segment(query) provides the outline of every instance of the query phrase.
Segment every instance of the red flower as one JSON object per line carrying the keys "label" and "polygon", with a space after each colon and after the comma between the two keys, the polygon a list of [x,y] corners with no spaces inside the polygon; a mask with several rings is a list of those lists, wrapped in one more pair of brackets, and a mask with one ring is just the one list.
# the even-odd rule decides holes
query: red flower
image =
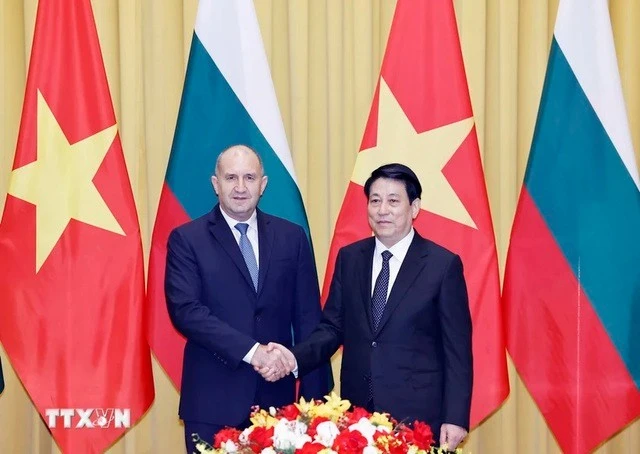
{"label": "red flower", "polygon": [[414,435],[413,430],[409,427],[404,425],[400,425],[400,426],[396,428],[396,438],[403,443],[408,444],[414,444]]}
{"label": "red flower", "polygon": [[333,445],[334,450],[341,454],[360,454],[365,447],[367,447],[368,443],[365,437],[358,431],[343,430],[336,438]]}
{"label": "red flower", "polygon": [[361,407],[354,406],[352,411],[345,413],[346,423],[347,427],[358,422],[362,417],[367,419],[372,415],[368,411]]}
{"label": "red flower", "polygon": [[408,445],[404,444],[399,441],[394,439],[393,441],[389,443],[389,446],[387,452],[390,454],[406,454],[408,451]]}
{"label": "red flower", "polygon": [[419,421],[415,421],[413,425],[413,430],[414,444],[420,449],[428,450],[433,443],[433,434],[431,429],[429,425],[425,423]]}
{"label": "red flower", "polygon": [[272,445],[272,439],[274,432],[274,428],[272,427],[268,429],[261,427],[255,427],[248,437],[249,441],[252,451],[256,453],[260,453],[263,449]]}
{"label": "red flower", "polygon": [[291,421],[295,420],[300,414],[299,410],[295,405],[291,404],[282,408],[278,413],[278,415],[283,417],[288,420]]}
{"label": "red flower", "polygon": [[222,446],[222,444],[230,440],[237,444],[239,443],[239,437],[241,433],[240,431],[234,428],[226,428],[221,430],[215,435],[214,440],[214,447],[218,448]]}
{"label": "red flower", "polygon": [[298,454],[316,454],[323,449],[325,449],[325,446],[319,443],[306,442],[301,449],[297,449],[295,452]]}
{"label": "red flower", "polygon": [[317,426],[321,423],[327,421],[329,421],[329,418],[325,417],[317,417],[313,419],[312,419],[309,425],[306,433],[313,439],[317,433]]}

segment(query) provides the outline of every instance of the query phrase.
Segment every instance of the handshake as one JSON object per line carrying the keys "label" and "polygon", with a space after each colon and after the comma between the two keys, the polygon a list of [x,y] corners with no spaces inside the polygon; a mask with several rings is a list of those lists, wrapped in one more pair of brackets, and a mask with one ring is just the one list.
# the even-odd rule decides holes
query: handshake
{"label": "handshake", "polygon": [[292,352],[282,345],[271,341],[268,345],[259,345],[251,360],[251,364],[258,373],[266,380],[270,382],[274,382],[289,374],[296,369],[297,365],[295,358]]}

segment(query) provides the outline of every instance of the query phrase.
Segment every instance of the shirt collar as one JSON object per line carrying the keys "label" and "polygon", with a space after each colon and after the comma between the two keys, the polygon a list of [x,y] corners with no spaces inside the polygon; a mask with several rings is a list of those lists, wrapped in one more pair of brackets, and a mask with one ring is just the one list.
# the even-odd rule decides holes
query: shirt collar
{"label": "shirt collar", "polygon": [[254,210],[250,218],[246,221],[239,221],[230,217],[221,207],[220,208],[223,217],[229,226],[232,232],[237,231],[235,228],[236,224],[243,222],[249,225],[249,229],[253,229],[257,231],[257,210]]}
{"label": "shirt collar", "polygon": [[396,258],[402,263],[406,255],[413,239],[415,233],[412,227],[410,231],[406,236],[391,247],[387,248],[376,236],[375,241],[375,248],[374,255],[376,256],[380,255],[383,251],[388,250],[394,255],[392,256]]}

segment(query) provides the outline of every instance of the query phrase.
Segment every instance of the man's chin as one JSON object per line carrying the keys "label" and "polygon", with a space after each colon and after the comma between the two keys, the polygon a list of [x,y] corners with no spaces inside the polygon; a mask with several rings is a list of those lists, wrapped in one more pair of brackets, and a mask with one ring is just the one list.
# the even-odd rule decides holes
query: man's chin
{"label": "man's chin", "polygon": [[228,212],[229,216],[239,221],[246,221],[250,217],[254,210],[244,206],[240,207],[236,206],[237,207],[228,207]]}
{"label": "man's chin", "polygon": [[393,230],[392,226],[382,227],[378,225],[376,229],[374,231],[375,236],[381,239],[384,238],[388,238],[392,236],[393,236]]}

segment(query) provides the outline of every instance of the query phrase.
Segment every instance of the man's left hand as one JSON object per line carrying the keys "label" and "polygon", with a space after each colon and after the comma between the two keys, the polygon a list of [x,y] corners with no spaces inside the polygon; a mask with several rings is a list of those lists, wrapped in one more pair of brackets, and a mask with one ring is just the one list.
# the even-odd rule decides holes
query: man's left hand
{"label": "man's left hand", "polygon": [[441,427],[440,434],[440,446],[444,448],[446,445],[446,449],[451,451],[455,450],[462,441],[467,435],[467,431],[462,427],[451,424],[444,423]]}

